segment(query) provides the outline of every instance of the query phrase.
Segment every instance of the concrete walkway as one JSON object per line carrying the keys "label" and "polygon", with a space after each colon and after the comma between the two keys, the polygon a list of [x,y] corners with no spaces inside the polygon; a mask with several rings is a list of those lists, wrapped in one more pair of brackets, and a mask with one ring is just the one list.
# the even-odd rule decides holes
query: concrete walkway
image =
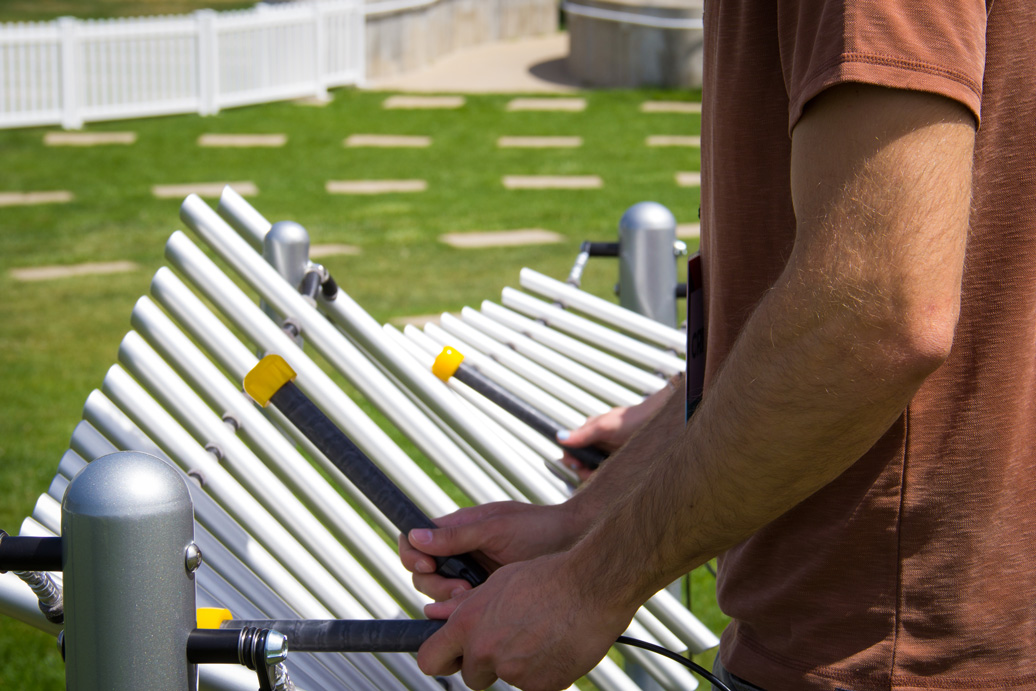
{"label": "concrete walkway", "polygon": [[568,52],[568,33],[558,33],[543,37],[497,42],[460,51],[444,58],[429,66],[404,74],[372,80],[364,87],[371,90],[436,93],[569,93],[579,90],[580,84],[568,75],[565,62]]}

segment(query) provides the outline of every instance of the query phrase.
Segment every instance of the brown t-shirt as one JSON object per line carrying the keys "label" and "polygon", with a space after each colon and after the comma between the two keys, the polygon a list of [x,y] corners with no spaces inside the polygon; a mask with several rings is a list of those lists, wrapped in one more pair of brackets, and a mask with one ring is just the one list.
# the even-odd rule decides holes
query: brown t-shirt
{"label": "brown t-shirt", "polygon": [[726,356],[749,312],[782,271],[794,240],[795,222],[790,195],[790,137],[806,103],[827,87],[847,81],[934,92],[963,103],[980,119],[974,163],[973,211],[965,264],[961,314],[950,359],[926,381],[904,414],[872,449],[840,477],[723,557],[718,588],[721,607],[736,620],[723,636],[722,659],[731,672],[769,690],[1036,689],[1036,221],[1036,4],[1028,0],[708,0],[706,7],[705,103],[703,117],[702,249],[708,325],[708,381]]}

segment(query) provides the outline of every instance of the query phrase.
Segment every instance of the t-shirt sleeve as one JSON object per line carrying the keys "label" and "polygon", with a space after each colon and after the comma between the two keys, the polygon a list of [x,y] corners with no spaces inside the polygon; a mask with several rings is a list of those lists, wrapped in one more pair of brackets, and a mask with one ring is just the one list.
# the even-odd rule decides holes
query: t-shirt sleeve
{"label": "t-shirt sleeve", "polygon": [[793,129],[808,102],[825,89],[848,81],[940,94],[964,104],[979,121],[985,59],[987,0],[781,0],[779,31],[782,68],[789,97],[789,132]]}

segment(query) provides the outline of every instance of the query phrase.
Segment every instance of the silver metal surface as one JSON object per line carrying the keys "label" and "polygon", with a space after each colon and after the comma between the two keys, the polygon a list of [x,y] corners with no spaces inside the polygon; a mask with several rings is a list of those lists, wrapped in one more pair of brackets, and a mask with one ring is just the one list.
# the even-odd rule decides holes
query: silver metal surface
{"label": "silver metal surface", "polygon": [[41,525],[56,534],[60,534],[61,528],[61,502],[47,494],[43,494],[36,500],[31,517]]}
{"label": "silver metal surface", "polygon": [[521,312],[550,326],[592,343],[599,348],[660,372],[665,376],[669,377],[683,371],[685,364],[682,359],[636,339],[616,332],[586,318],[570,312],[511,288],[503,288],[502,299],[504,305]]}
{"label": "silver metal surface", "polygon": [[75,477],[66,494],[62,510],[63,557],[66,601],[66,688],[75,691],[144,688],[154,691],[181,691],[196,687],[197,670],[186,661],[186,639],[195,625],[195,598],[193,582],[183,567],[183,548],[193,541],[193,511],[189,492],[181,476],[162,461],[142,453],[122,452],[97,459]]}
{"label": "silver metal surface", "polygon": [[480,312],[486,317],[526,336],[538,343],[548,347],[642,394],[654,393],[665,386],[666,380],[651,372],[646,371],[614,356],[597,347],[592,346],[517,312],[487,300],[481,303]]}
{"label": "silver metal surface", "polygon": [[[446,472],[456,485],[477,501],[492,501],[505,498],[466,454],[422,414],[377,368],[368,365],[366,356],[323,316],[310,305],[258,256],[198,197],[190,196],[181,207],[181,218],[194,230],[255,290],[281,313],[299,319],[308,343],[314,347],[368,399]],[[326,375],[311,368],[288,348],[273,349],[283,356],[298,374],[297,384],[337,423],[348,433],[353,421],[339,413],[345,406],[357,408],[336,386],[313,386],[313,378],[295,366],[306,367],[313,376],[327,379]],[[443,493],[403,454],[382,454],[382,468],[420,507],[423,492]],[[352,300],[340,289],[337,299],[328,306],[338,311]],[[372,456],[365,439],[350,434],[354,442]],[[174,244],[185,250],[182,236],[173,235],[167,248]],[[376,338],[384,340],[380,333],[380,326],[376,322],[363,333],[377,332]],[[367,352],[378,353],[366,341],[359,340]],[[428,514],[437,515],[446,512],[430,511],[422,507]],[[238,319],[237,311],[227,317]],[[192,281],[202,278],[192,274]],[[238,324],[244,329],[252,324]]]}
{"label": "silver metal surface", "polygon": [[[257,364],[257,358],[203,302],[170,270],[162,268],[156,274],[152,282],[151,291],[155,298],[173,317],[235,381],[240,381]],[[256,414],[267,419],[276,429],[275,435],[283,438],[282,431],[288,434],[338,485],[363,512],[389,534],[394,534],[395,528],[335,466],[274,408],[268,406]],[[235,382],[231,390],[224,389],[224,395],[219,398],[223,407],[230,407],[238,411],[249,410],[256,413],[253,403]],[[284,448],[271,438],[266,438],[260,446],[274,445],[267,451],[275,456]],[[204,371],[191,368],[192,376],[201,376],[207,383],[218,382],[222,376],[204,377]],[[258,430],[265,429],[263,425],[246,425],[242,433],[247,436]],[[254,304],[246,300],[248,309],[254,314],[260,314]],[[380,463],[381,447],[369,456]],[[135,322],[134,325],[147,335],[148,329]],[[271,338],[281,338],[272,327]],[[292,449],[289,454],[298,453],[289,443]],[[292,473],[299,480],[304,479],[296,473]],[[357,424],[362,424],[362,418],[357,418]],[[206,270],[203,265],[198,271]],[[385,440],[377,437],[376,442]],[[348,432],[351,428],[342,427]]]}
{"label": "silver metal surface", "polygon": [[265,236],[272,226],[271,222],[252,206],[239,194],[230,187],[226,185],[221,194],[217,209],[218,214],[223,218],[243,237],[257,250],[262,251]]}
{"label": "silver metal surface", "polygon": [[439,324],[444,330],[456,336],[486,355],[552,396],[584,415],[599,415],[609,411],[612,407],[539,363],[498,342],[467,323],[450,314],[443,314]]}
{"label": "silver metal surface", "polygon": [[190,437],[188,432],[119,366],[115,365],[110,368],[104,380],[103,391],[184,470],[199,470],[207,479],[206,490],[241,524],[250,528],[255,539],[339,618],[365,618],[371,615],[255,498]]}
{"label": "silver metal surface", "polygon": [[584,390],[595,395],[613,406],[626,406],[635,405],[643,400],[642,396],[596,372],[571,358],[536,342],[531,338],[489,318],[477,310],[465,306],[460,314],[463,321],[517,352],[571,381]]}
{"label": "silver metal surface", "polygon": [[[292,221],[280,221],[274,223],[263,239],[263,258],[296,290],[300,287],[309,261],[309,250],[310,242],[308,233],[302,225]],[[287,315],[283,315],[287,317],[283,326],[301,348],[303,342],[301,330],[296,321]],[[260,306],[266,314],[276,321],[280,318],[276,311],[270,304],[263,300]],[[289,324],[294,328],[294,332],[288,330]]]}
{"label": "silver metal surface", "polygon": [[[333,614],[243,527],[254,522],[237,523],[204,491],[192,488],[198,524],[209,531],[225,547],[248,568],[238,568],[225,559],[220,560],[220,573],[243,592],[254,592],[252,584],[257,576],[293,609],[293,616],[315,619],[335,618]],[[112,449],[119,447],[152,447],[174,467],[173,462],[120,410],[102,392],[94,391],[88,397],[83,413],[91,425],[81,436],[81,440],[90,442],[92,447]],[[394,655],[383,655],[379,660],[395,675],[406,680],[410,688],[432,691],[436,688],[433,681],[421,675],[412,659]],[[216,565],[219,552],[210,547],[208,551],[210,565]],[[377,680],[378,670],[368,670],[369,665],[363,665],[367,676]],[[147,408],[147,396],[130,399]],[[221,669],[217,667],[203,667],[203,680],[215,669]],[[177,424],[167,419],[167,424],[173,429]],[[101,437],[98,431],[110,438],[110,442]],[[94,436],[84,434],[92,428]]]}
{"label": "silver metal surface", "polygon": [[45,572],[33,571],[13,571],[30,589],[36,596],[41,606],[48,610],[47,617],[53,617],[56,611],[59,615],[62,608],[62,589],[55,579]]}
{"label": "silver metal surface", "polygon": [[[219,272],[211,260],[183,233],[174,233],[167,244],[167,256],[205,296],[215,303],[227,318],[267,351],[282,355],[298,376],[295,383],[369,456],[429,515],[441,515],[456,510],[456,503],[421,471],[417,465],[314,363],[275,325],[263,316],[252,301],[227,277]],[[306,311],[311,317],[306,323],[305,335],[310,344],[323,349],[321,353],[348,369],[358,378],[352,381],[367,395],[384,403],[385,396],[391,396],[394,403],[392,417],[414,408],[377,369],[367,364],[364,356],[281,279],[259,256],[252,252],[250,265],[263,274],[256,282],[275,287],[278,295],[293,302],[291,311]],[[248,256],[248,248],[237,244],[233,257]],[[429,424],[429,438],[443,436]],[[217,217],[206,216],[206,223],[223,222]],[[196,204],[205,208],[199,213],[212,212],[199,199]],[[228,234],[241,241],[228,227]]]}
{"label": "silver metal surface", "polygon": [[185,568],[188,573],[194,573],[199,569],[203,562],[203,554],[200,548],[196,543],[192,542],[185,550]]}
{"label": "silver metal surface", "polygon": [[676,219],[666,207],[655,202],[641,202],[629,208],[622,217],[619,224],[620,250],[619,262],[620,266],[620,304],[626,308],[668,326],[676,327],[676,293],[677,277],[674,245],[676,238]]}
{"label": "silver metal surface", "polygon": [[276,520],[317,559],[377,618],[398,618],[406,615],[374,579],[363,570],[328,530],[295,496],[281,481],[222,421],[142,338],[138,333],[131,331],[124,337],[119,349],[119,359],[127,368],[197,440],[212,439],[221,450],[221,463]]}
{"label": "silver metal surface", "polygon": [[[654,344],[682,355],[686,353],[686,334],[672,323],[666,324],[656,321],[648,316],[632,311],[624,305],[620,306],[528,268],[523,268],[520,273],[520,283],[523,288],[558,302],[566,307],[591,316],[595,319],[634,336],[639,339]],[[656,267],[648,266],[641,270],[646,271]],[[675,296],[671,302],[675,310]]]}
{"label": "silver metal surface", "polygon": [[274,665],[285,661],[288,654],[288,642],[287,637],[275,630],[271,630],[267,637],[264,654],[267,665]]}
{"label": "silver metal surface", "polygon": [[134,326],[215,410],[225,410],[224,421],[231,415],[237,422],[235,430],[292,491],[323,523],[378,580],[398,600],[405,603],[411,615],[416,617],[427,600],[413,589],[409,572],[402,567],[397,555],[363,518],[262,414],[205,356],[149,298],[141,298],[134,308],[131,320]]}
{"label": "silver metal surface", "polygon": [[12,618],[54,635],[58,633],[62,627],[47,620],[39,609],[36,597],[14,573],[9,572],[0,574],[0,615]]}
{"label": "silver metal surface", "polygon": [[[195,509],[198,522],[210,531],[246,565],[281,594],[303,618],[318,618],[333,616],[331,612],[280,563],[240,524],[236,521],[203,490],[192,491],[196,498]],[[140,430],[115,404],[99,391],[91,392],[84,407],[84,414],[90,422],[109,436],[119,448],[137,448],[141,443],[140,438],[148,439]],[[198,448],[202,456],[208,456]]]}
{"label": "silver metal surface", "polygon": [[[452,376],[446,383],[447,387],[456,393],[463,400],[461,404],[466,410],[464,425],[479,427],[497,437],[533,468],[542,471],[544,460],[561,458],[562,452],[559,446],[549,441],[500,407]],[[411,324],[405,327],[405,335],[390,325],[385,325],[385,333],[397,343],[423,367],[429,369],[443,347]],[[525,496],[492,466],[487,464],[483,469],[515,500],[527,500]],[[455,429],[439,417],[432,418],[449,433],[456,433]],[[563,492],[568,488],[562,484],[558,486]],[[553,482],[557,479],[550,476],[549,480]],[[573,475],[571,485],[577,479]]]}
{"label": "silver metal surface", "polygon": [[309,261],[309,251],[310,241],[308,233],[302,225],[292,221],[280,221],[273,224],[263,241],[263,257],[292,287],[299,289]]}
{"label": "silver metal surface", "polygon": [[424,328],[425,333],[442,347],[450,346],[455,348],[465,356],[464,365],[478,371],[533,407],[538,409],[563,425],[566,429],[575,429],[585,422],[586,416],[490,357],[482,353],[463,337],[457,335],[456,330],[452,333],[433,323],[427,323]]}
{"label": "silver metal surface", "polygon": [[75,477],[86,465],[86,461],[76,453],[70,449],[63,454],[57,468],[58,474],[69,480]]}

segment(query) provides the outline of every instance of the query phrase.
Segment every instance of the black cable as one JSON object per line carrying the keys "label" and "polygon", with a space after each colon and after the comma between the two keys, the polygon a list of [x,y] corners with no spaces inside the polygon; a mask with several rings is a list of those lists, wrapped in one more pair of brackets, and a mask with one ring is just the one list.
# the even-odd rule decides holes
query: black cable
{"label": "black cable", "polygon": [[687,667],[721,691],[730,691],[732,690],[705,668],[674,652],[660,646],[626,636],[620,636],[615,643],[637,647],[673,660]]}

